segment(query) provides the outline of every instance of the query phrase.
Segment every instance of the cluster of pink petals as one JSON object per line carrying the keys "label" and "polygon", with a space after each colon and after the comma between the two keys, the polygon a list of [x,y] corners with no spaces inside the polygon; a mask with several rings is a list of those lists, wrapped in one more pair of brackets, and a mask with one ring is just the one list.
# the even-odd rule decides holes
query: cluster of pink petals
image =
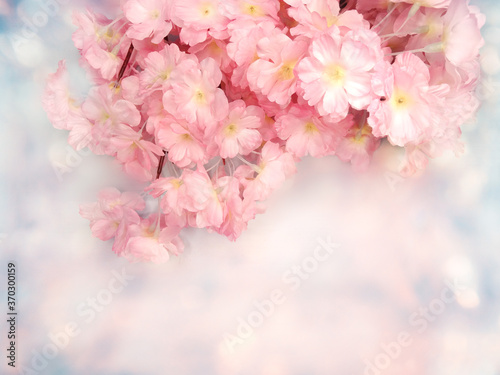
{"label": "cluster of pink petals", "polygon": [[[407,152],[403,172],[409,174],[425,167],[429,159],[450,150],[458,154],[463,148],[459,140],[463,123],[473,115],[479,104],[474,92],[479,78],[478,52],[483,42],[480,32],[485,17],[465,0],[348,0],[123,0],[120,14],[114,21],[88,10],[73,17],[77,29],[72,38],[81,55],[81,63],[95,83],[85,99],[71,95],[64,60],[50,77],[43,97],[43,105],[54,127],[70,131],[68,141],[77,150],[87,147],[95,153],[113,157],[132,178],[146,183],[143,193],[121,193],[112,187],[102,191],[97,203],[82,205],[81,215],[89,220],[93,234],[103,240],[114,239],[113,251],[132,261],[162,262],[184,250],[179,234],[184,227],[206,228],[234,240],[246,229],[248,221],[264,210],[263,201],[295,171],[295,164],[301,157],[335,155],[358,170],[366,169],[383,139]],[[151,212],[145,208],[147,199],[158,200],[157,209]]]}

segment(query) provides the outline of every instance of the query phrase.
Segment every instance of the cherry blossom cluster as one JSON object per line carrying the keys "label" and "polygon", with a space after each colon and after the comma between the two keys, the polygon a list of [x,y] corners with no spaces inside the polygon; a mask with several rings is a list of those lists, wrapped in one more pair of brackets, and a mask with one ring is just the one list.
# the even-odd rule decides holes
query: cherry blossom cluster
{"label": "cherry blossom cluster", "polygon": [[[77,150],[87,147],[96,154],[113,156],[127,174],[145,184],[144,192],[121,192],[112,187],[101,191],[98,202],[81,206],[81,215],[89,220],[93,235],[103,240],[114,239],[113,252],[132,261],[165,261],[184,250],[178,233],[185,227],[207,228],[235,240],[257,213],[263,212],[265,199],[295,172],[295,163],[305,156],[320,157],[334,154],[360,171],[366,168],[382,140],[405,149],[405,163],[401,172],[410,175],[447,150],[461,153],[460,126],[472,116],[480,104],[474,93],[480,74],[478,55],[483,41],[480,32],[485,16],[464,0],[122,0],[120,14],[113,20],[91,11],[74,13],[74,43],[81,54],[81,63],[95,84],[85,98],[76,98],[71,94],[64,60],[50,77],[43,97],[43,105],[55,128],[69,130],[68,143]],[[147,196],[158,199],[157,210],[152,213],[145,210]]]}

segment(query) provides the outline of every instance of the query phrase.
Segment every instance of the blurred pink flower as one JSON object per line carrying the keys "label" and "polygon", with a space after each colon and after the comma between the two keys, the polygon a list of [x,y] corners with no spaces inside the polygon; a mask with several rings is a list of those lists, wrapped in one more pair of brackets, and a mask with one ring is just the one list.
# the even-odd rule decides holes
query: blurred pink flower
{"label": "blurred pink flower", "polygon": [[223,158],[232,158],[239,154],[246,155],[261,145],[262,137],[258,129],[262,125],[265,114],[261,108],[256,106],[250,106],[246,107],[245,102],[240,100],[229,103],[229,113],[227,119],[221,121],[216,131],[214,139],[215,143],[220,147],[219,155]]}
{"label": "blurred pink flower", "polygon": [[370,114],[368,121],[373,130],[374,135],[380,137],[387,136],[390,142],[395,145],[402,146],[410,142],[417,142],[423,139],[429,130],[441,126],[441,115],[439,109],[448,90],[448,85],[433,86],[429,85],[430,78],[429,69],[422,60],[410,52],[405,52],[397,56],[394,65],[385,65],[385,69],[380,69],[378,81],[387,83],[387,87],[380,87],[377,93],[382,97],[379,101],[373,101],[368,110]]}

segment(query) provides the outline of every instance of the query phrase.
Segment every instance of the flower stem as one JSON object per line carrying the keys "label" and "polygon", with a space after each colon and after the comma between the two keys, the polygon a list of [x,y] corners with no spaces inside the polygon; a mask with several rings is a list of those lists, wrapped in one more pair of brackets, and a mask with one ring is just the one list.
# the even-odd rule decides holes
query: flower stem
{"label": "flower stem", "polygon": [[115,87],[118,87],[119,83],[123,76],[126,68],[129,62],[134,48],[132,43],[131,43],[128,50],[126,57],[120,69],[117,81],[115,85]]}
{"label": "flower stem", "polygon": [[157,170],[156,179],[159,179],[160,176],[162,171],[165,159],[165,157],[167,153],[167,151],[164,151],[164,155],[160,157],[158,166]]}
{"label": "flower stem", "polygon": [[381,25],[393,12],[396,8],[396,5],[392,5],[394,6],[388,12],[376,25],[372,27],[372,30]]}

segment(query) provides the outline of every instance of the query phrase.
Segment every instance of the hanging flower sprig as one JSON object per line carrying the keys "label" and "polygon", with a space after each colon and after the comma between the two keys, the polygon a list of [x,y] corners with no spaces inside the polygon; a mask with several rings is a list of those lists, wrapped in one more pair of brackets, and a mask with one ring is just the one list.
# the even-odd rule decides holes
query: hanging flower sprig
{"label": "hanging flower sprig", "polygon": [[[263,212],[265,199],[295,172],[295,163],[305,156],[321,157],[334,154],[357,169],[365,169],[383,139],[406,150],[405,173],[410,174],[426,166],[428,160],[450,149],[458,154],[463,147],[460,142],[461,125],[473,115],[480,104],[474,93],[479,77],[478,53],[483,41],[480,32],[485,17],[465,0],[396,0],[384,1],[362,0],[124,0],[117,19],[111,20],[90,11],[75,13],[73,19],[77,29],[72,38],[81,55],[81,64],[91,75],[94,86],[85,98],[76,98],[70,93],[65,62],[49,77],[42,103],[54,127],[69,131],[68,143],[77,150],[88,147],[93,153],[113,156],[129,176],[145,183],[143,194],[106,189],[100,193],[98,202],[81,206],[81,215],[89,220],[93,235],[103,240],[114,239],[113,252],[131,260],[162,262],[184,250],[179,234],[184,227],[208,228],[235,240],[257,213]],[[158,211],[148,215],[144,214],[144,194],[158,199]]]}

